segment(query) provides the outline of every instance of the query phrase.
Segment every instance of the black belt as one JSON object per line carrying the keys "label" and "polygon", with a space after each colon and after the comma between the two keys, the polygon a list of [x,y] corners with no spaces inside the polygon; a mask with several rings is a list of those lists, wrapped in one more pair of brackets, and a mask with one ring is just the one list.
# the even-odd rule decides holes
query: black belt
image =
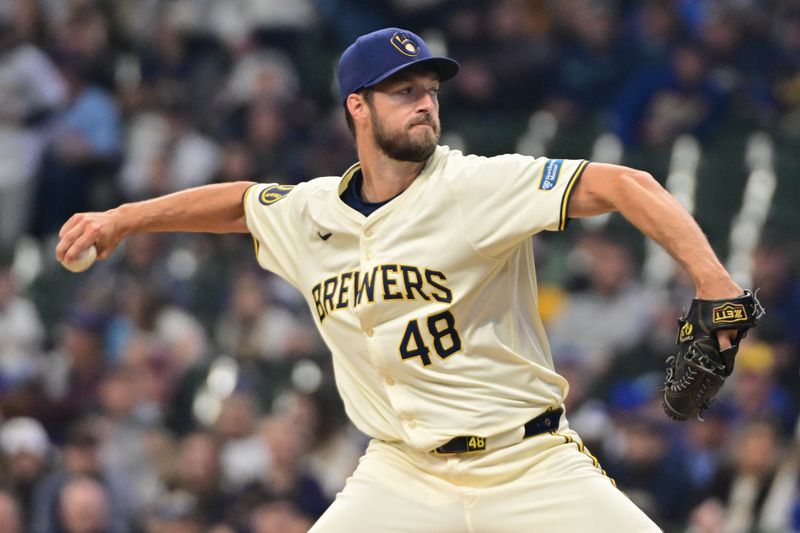
{"label": "black belt", "polygon": [[[524,424],[524,438],[526,438],[558,429],[560,418],[563,413],[563,409],[559,409],[548,411],[532,419]],[[447,454],[471,452],[485,450],[487,438],[474,436],[458,436],[432,451],[441,454]]]}

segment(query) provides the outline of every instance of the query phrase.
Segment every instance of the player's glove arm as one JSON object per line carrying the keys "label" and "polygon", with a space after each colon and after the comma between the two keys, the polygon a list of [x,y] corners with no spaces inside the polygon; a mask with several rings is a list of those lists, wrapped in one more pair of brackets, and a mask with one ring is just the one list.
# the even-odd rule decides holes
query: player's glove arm
{"label": "player's glove arm", "polygon": [[667,370],[662,399],[663,409],[672,419],[683,420],[699,415],[707,408],[733,369],[735,356],[740,342],[750,328],[754,327],[764,311],[754,294],[744,291],[733,281],[716,256],[698,225],[687,211],[647,173],[620,166],[592,163],[586,168],[569,201],[568,217],[589,216],[611,211],[618,211],[637,228],[664,247],[687,271],[695,283],[697,294],[687,314],[679,320],[678,353],[667,360]]}
{"label": "player's glove arm", "polygon": [[145,232],[197,232],[220,233],[247,233],[242,200],[245,192],[254,183],[250,182],[235,182],[231,183],[208,185],[181,191],[160,197],[139,202],[124,204],[116,208],[100,213],[79,213],[73,216],[64,224],[59,233],[60,241],[55,249],[58,260],[73,260],[84,250],[93,244],[97,247],[99,259],[104,259],[110,255],[122,239],[133,234]]}
{"label": "player's glove arm", "polygon": [[[568,205],[568,216],[572,218],[586,217],[617,210],[630,222],[647,236],[657,242],[686,269],[696,285],[697,297],[713,300],[740,296],[744,292],[731,278],[714,253],[701,229],[684,207],[648,173],[621,166],[590,162],[572,193]],[[723,330],[723,348],[728,346],[733,334],[728,330]]]}

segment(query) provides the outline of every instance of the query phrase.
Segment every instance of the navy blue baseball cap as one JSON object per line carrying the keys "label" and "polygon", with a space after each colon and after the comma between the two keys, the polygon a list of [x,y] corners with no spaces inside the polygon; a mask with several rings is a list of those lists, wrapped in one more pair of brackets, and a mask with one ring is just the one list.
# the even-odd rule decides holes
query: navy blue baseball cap
{"label": "navy blue baseball cap", "polygon": [[460,67],[458,62],[448,57],[432,56],[428,46],[422,38],[410,31],[397,28],[385,28],[359,37],[341,56],[338,67],[338,77],[341,103],[344,103],[349,95],[364,88],[374,86],[394,74],[412,65],[423,64],[429,65],[439,76],[440,81],[444,81],[456,75]]}

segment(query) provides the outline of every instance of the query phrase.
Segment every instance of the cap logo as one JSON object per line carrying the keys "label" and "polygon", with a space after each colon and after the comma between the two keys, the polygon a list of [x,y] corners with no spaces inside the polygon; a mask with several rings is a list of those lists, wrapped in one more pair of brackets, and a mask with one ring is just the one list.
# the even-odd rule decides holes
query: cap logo
{"label": "cap logo", "polygon": [[407,56],[411,57],[418,56],[420,49],[416,42],[413,41],[409,35],[404,32],[396,32],[390,40],[391,44],[401,53]]}

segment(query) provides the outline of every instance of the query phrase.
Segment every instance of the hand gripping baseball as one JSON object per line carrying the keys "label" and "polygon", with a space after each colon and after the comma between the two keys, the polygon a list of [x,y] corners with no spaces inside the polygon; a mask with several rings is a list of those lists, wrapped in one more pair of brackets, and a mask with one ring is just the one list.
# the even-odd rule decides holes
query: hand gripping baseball
{"label": "hand gripping baseball", "polygon": [[[90,252],[94,246],[97,259],[106,259],[114,250],[122,238],[117,222],[111,211],[102,213],[79,213],[71,217],[62,227],[59,233],[60,240],[56,248],[56,258],[65,265],[79,265],[83,267],[80,263],[86,261],[86,252]],[[91,265],[92,260],[84,267],[73,271],[83,271]]]}
{"label": "hand gripping baseball", "polygon": [[[679,347],[677,355],[668,357],[665,383],[663,390],[662,406],[667,415],[675,420],[682,421],[701,414],[707,408],[733,370],[735,358],[740,342],[763,314],[764,310],[753,293],[746,291],[744,295],[732,299],[709,300],[694,298],[686,316],[679,319],[679,329],[677,343]],[[716,334],[720,330],[736,330],[731,347],[721,351]]]}

